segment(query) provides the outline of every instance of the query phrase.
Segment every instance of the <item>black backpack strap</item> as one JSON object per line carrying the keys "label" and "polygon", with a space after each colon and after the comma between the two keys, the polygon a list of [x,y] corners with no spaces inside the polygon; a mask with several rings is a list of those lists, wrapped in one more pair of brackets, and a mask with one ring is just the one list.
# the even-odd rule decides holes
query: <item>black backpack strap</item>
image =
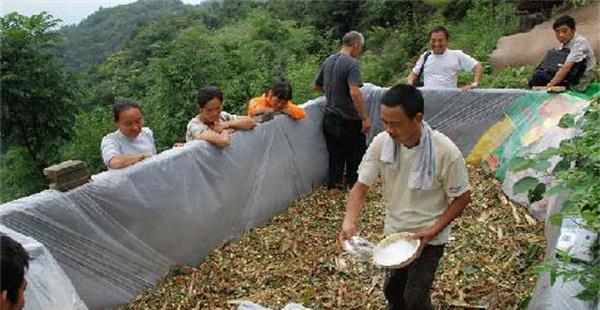
{"label": "black backpack strap", "polygon": [[423,73],[424,67],[426,62],[428,58],[431,54],[432,53],[431,51],[427,51],[424,55],[424,57],[423,61],[419,70],[419,74],[418,72],[417,76],[419,79]]}

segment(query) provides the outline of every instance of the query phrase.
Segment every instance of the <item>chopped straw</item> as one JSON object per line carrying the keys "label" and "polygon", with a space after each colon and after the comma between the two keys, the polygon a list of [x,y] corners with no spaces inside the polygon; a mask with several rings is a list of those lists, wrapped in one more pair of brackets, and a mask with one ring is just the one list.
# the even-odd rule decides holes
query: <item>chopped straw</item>
{"label": "chopped straw", "polygon": [[[284,212],[260,227],[249,231],[238,241],[232,242],[215,251],[196,267],[175,266],[156,288],[140,295],[126,308],[133,309],[236,309],[235,300],[247,300],[275,309],[281,309],[289,302],[296,302],[313,309],[384,309],[386,305],[382,290],[386,272],[365,261],[358,261],[337,249],[337,239],[344,213],[345,197],[330,198],[322,187],[311,195],[295,202]],[[536,279],[531,267],[541,262],[545,247],[543,222],[533,219],[525,209],[508,201],[502,192],[498,181],[481,170],[469,167],[473,201],[454,223],[451,239],[438,270],[432,291],[432,298],[437,309],[517,309],[533,291]],[[382,239],[384,209],[379,185],[370,190],[360,221],[361,235],[374,243]]]}

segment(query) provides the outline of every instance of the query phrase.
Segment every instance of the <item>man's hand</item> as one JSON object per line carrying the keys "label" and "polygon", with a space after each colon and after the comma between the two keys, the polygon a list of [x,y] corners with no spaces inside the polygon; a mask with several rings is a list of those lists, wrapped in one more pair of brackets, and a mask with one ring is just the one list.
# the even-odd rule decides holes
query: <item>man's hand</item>
{"label": "man's hand", "polygon": [[367,117],[363,119],[362,120],[362,132],[365,133],[369,132],[370,131],[372,126],[370,121],[368,117]]}
{"label": "man's hand", "polygon": [[339,233],[338,240],[339,246],[343,249],[344,242],[353,236],[357,234],[358,229],[356,223],[363,206],[368,189],[368,186],[364,184],[359,181],[357,181],[352,188],[349,193],[346,206],[346,213],[343,220],[341,232]]}
{"label": "man's hand", "polygon": [[426,229],[415,233],[415,239],[419,239],[420,241],[420,246],[416,255],[415,259],[419,257],[422,253],[425,247],[429,242],[431,240],[436,236],[440,233],[439,232],[437,228],[433,226],[431,226]]}
{"label": "man's hand", "polygon": [[462,87],[461,88],[462,91],[464,92],[469,91],[471,90],[479,87],[479,84],[474,82],[474,83],[469,84]]}
{"label": "man's hand", "polygon": [[342,229],[338,237],[338,242],[339,246],[343,251],[344,247],[344,242],[349,239],[353,236],[357,234],[358,229],[356,223],[345,220],[344,221],[342,225]]}

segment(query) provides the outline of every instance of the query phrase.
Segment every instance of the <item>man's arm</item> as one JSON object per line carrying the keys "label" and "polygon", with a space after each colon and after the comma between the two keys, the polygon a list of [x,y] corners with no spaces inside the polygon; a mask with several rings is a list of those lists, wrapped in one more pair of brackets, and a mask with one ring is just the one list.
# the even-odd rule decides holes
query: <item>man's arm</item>
{"label": "man's arm", "polygon": [[362,210],[366,196],[369,187],[361,182],[356,182],[349,193],[349,194],[346,206],[346,213],[343,222],[341,231],[338,237],[338,241],[341,248],[343,246],[344,241],[348,239],[357,234],[358,227],[357,226],[357,220]]}
{"label": "man's arm", "polygon": [[322,93],[324,92],[324,64],[323,64],[320,69],[314,81],[314,89]]}
{"label": "man's arm", "polygon": [[473,69],[474,77],[473,81],[471,84],[463,86],[461,89],[464,91],[466,91],[470,90],[474,88],[478,88],[480,86],[480,82],[483,71],[483,67],[481,63],[477,62]]}
{"label": "man's arm", "polygon": [[481,79],[481,77],[483,72],[483,68],[482,64],[478,62],[475,66],[474,69],[474,77],[473,84],[476,84],[478,88],[479,87]]}
{"label": "man's arm", "polygon": [[418,255],[420,255],[425,245],[432,239],[436,236],[449,224],[457,217],[460,215],[465,208],[471,201],[471,192],[467,191],[453,200],[443,214],[438,218],[434,224],[424,230],[416,233],[415,237],[421,239],[421,247],[420,251]]}
{"label": "man's arm", "polygon": [[557,72],[555,75],[547,85],[547,87],[551,87],[559,85],[567,76],[570,71],[574,65],[574,63],[572,62],[566,62]]}
{"label": "man's arm", "polygon": [[407,78],[407,84],[410,85],[415,86],[416,83],[418,79],[418,77],[415,73],[411,71]]}
{"label": "man's arm", "polygon": [[368,113],[366,113],[364,102],[361,91],[360,92],[360,87],[355,85],[350,85],[350,94],[356,109],[362,121],[362,130],[364,133],[368,132],[371,128],[371,124]]}

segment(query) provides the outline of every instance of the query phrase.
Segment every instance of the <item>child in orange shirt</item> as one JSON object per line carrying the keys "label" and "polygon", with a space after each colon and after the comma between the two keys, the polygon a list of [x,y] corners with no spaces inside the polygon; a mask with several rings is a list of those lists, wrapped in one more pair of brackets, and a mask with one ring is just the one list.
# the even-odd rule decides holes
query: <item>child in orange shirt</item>
{"label": "child in orange shirt", "polygon": [[292,96],[292,89],[289,83],[285,81],[276,81],[268,92],[259,97],[250,100],[248,108],[248,117],[254,117],[262,114],[275,113],[280,113],[288,115],[291,119],[298,120],[305,117],[305,111],[291,102]]}

